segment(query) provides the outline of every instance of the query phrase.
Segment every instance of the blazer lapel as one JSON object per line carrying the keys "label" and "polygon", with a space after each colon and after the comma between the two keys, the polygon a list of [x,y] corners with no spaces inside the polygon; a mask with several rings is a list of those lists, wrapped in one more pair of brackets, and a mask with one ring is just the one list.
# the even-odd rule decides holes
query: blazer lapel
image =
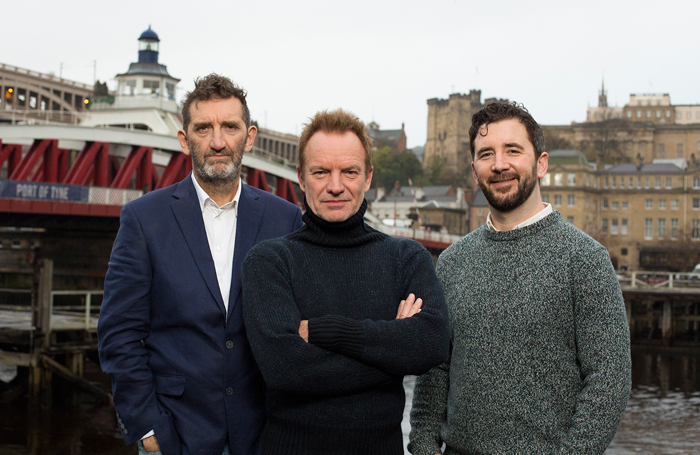
{"label": "blazer lapel", "polygon": [[258,231],[262,220],[264,209],[264,205],[258,200],[259,198],[248,186],[243,184],[241,190],[241,194],[239,202],[238,210],[235,242],[231,285],[229,298],[228,315],[232,314],[232,310],[236,304],[241,290],[241,270],[243,261],[248,251],[255,245]]}
{"label": "blazer lapel", "polygon": [[198,199],[194,186],[191,180],[192,174],[179,183],[173,195],[176,200],[171,205],[173,212],[193,257],[205,282],[222,313],[225,317],[225,308],[216,276],[216,272],[210,249]]}

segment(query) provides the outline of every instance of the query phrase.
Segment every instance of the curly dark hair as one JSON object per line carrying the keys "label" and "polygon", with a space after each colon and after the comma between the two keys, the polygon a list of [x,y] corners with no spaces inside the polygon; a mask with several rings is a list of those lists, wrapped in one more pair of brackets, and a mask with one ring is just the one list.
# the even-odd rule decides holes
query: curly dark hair
{"label": "curly dark hair", "polygon": [[187,93],[182,105],[183,128],[186,133],[191,119],[190,108],[192,104],[201,101],[207,101],[215,99],[219,99],[226,100],[235,97],[241,102],[243,111],[243,119],[247,128],[250,127],[250,114],[246,100],[246,91],[238,86],[229,78],[213,73],[201,78],[195,79],[195,87],[193,91]]}
{"label": "curly dark hair", "polygon": [[[472,118],[472,123],[469,132],[471,155],[473,161],[475,154],[475,141],[477,134],[484,135],[488,133],[488,125],[492,123],[515,118],[519,120],[526,128],[530,142],[534,145],[535,159],[539,159],[540,155],[545,151],[545,141],[542,129],[523,105],[515,102],[498,101],[487,105],[474,114]],[[484,134],[479,133],[483,125],[487,128]]]}

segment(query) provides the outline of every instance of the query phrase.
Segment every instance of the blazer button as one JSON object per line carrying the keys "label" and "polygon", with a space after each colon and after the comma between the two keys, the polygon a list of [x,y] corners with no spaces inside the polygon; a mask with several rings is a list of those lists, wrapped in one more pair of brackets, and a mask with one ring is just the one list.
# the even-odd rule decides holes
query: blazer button
{"label": "blazer button", "polygon": [[230,340],[226,342],[226,346],[228,349],[232,349],[234,345],[233,341]]}
{"label": "blazer button", "polygon": [[233,394],[233,389],[231,387],[227,387],[225,391],[228,396],[229,394],[229,396]]}
{"label": "blazer button", "polygon": [[128,434],[128,430],[127,429],[123,429],[123,433],[126,434]]}

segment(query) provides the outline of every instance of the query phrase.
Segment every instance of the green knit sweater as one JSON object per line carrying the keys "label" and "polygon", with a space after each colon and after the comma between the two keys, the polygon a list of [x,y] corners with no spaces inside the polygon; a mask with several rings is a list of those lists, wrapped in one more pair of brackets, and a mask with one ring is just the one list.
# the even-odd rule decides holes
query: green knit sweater
{"label": "green knit sweater", "polygon": [[455,243],[439,257],[437,274],[442,284],[450,315],[452,342],[450,360],[419,378],[416,385],[411,418],[412,429],[409,450],[416,455],[439,454],[444,441],[447,454],[602,454],[615,434],[631,390],[631,363],[629,351],[629,334],[622,294],[606,249],[563,219],[555,210],[544,219],[522,229],[500,232],[481,227]]}

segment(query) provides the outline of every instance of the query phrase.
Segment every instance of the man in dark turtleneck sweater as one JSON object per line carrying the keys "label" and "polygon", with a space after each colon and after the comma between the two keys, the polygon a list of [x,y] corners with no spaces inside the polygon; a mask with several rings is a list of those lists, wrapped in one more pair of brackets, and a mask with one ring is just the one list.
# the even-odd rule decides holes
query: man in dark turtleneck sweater
{"label": "man in dark turtleneck sweater", "polygon": [[401,423],[404,406],[403,375],[423,373],[447,359],[449,347],[448,316],[430,254],[415,241],[387,236],[365,225],[363,217],[367,206],[364,196],[371,184],[371,141],[362,122],[352,114],[340,110],[316,114],[305,127],[300,138],[298,175],[307,208],[304,218],[305,226],[286,237],[262,243],[251,250],[243,265],[244,320],[252,349],[268,387],[268,418],[261,437],[263,455],[360,454],[403,455]]}

